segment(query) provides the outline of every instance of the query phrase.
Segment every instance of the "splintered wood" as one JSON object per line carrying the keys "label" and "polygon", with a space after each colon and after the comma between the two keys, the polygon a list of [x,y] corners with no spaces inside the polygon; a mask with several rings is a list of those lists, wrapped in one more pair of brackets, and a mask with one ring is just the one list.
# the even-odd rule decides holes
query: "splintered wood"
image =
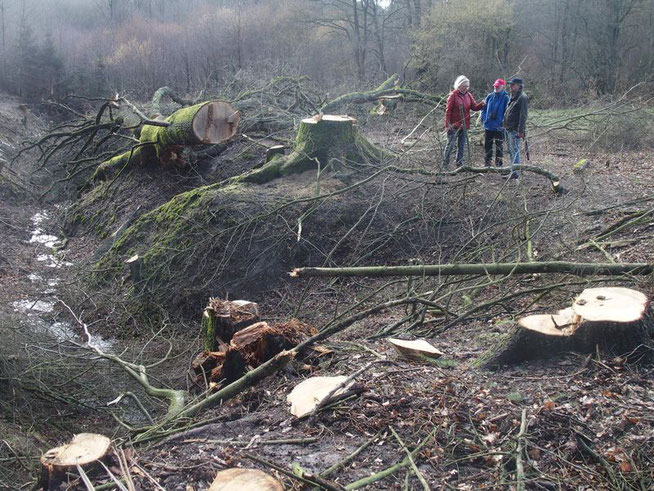
{"label": "splintered wood", "polygon": [[572,306],[561,310],[554,314],[543,314],[533,315],[520,319],[516,328],[499,343],[480,359],[478,366],[493,367],[538,358],[545,358],[564,352],[591,353],[601,351],[610,355],[625,355],[636,354],[643,357],[652,351],[646,349],[651,346],[652,319],[649,299],[642,293],[631,289],[619,287],[603,287],[584,290],[575,300]]}
{"label": "splintered wood", "polygon": [[205,350],[198,355],[192,363],[193,377],[198,385],[215,389],[238,379],[250,369],[255,368],[269,360],[282,351],[293,347],[305,339],[311,330],[307,325],[295,320],[283,323],[270,324],[259,321],[259,310],[257,304],[244,300],[228,301],[212,298],[203,315],[204,344]]}

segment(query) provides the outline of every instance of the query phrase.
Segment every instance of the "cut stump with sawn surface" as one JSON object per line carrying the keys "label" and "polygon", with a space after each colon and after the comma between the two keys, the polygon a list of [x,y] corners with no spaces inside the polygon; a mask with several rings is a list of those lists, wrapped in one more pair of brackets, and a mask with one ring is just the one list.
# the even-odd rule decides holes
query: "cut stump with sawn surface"
{"label": "cut stump with sawn surface", "polygon": [[520,319],[517,326],[498,343],[478,360],[477,365],[486,368],[495,368],[528,360],[550,357],[565,352],[592,353],[599,351],[611,356],[651,354],[651,335],[654,326],[647,296],[635,290],[619,287],[603,287],[584,290],[575,300],[572,306],[564,309],[555,314],[541,314],[528,316]]}
{"label": "cut stump with sawn surface", "polygon": [[41,482],[43,490],[57,489],[64,479],[68,472],[76,473],[78,466],[83,467],[103,459],[107,454],[110,448],[111,443],[110,439],[102,435],[90,433],[82,433],[74,436],[70,442],[64,445],[50,449],[40,458],[42,474],[41,475]]}

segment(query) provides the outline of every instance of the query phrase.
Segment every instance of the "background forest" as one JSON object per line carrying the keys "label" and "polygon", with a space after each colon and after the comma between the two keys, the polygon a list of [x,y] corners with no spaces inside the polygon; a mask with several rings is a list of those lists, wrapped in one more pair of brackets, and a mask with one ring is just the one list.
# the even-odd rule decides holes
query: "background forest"
{"label": "background forest", "polygon": [[269,79],[279,75],[305,75],[325,90],[358,83],[373,85],[396,71],[407,82],[435,93],[446,92],[457,74],[466,73],[479,93],[496,78],[520,74],[526,79],[533,103],[544,107],[575,103],[621,91],[641,82],[653,87],[654,51],[654,0],[153,0],[0,0],[0,89],[34,100],[73,92],[90,96],[105,96],[108,91],[128,91],[147,98],[160,86],[169,85],[181,92],[225,87],[236,73]]}

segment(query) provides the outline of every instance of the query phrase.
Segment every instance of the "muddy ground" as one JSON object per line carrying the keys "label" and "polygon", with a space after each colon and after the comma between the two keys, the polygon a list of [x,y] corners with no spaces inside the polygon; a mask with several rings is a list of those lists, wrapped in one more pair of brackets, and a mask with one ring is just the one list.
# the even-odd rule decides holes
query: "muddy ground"
{"label": "muddy ground", "polygon": [[[388,310],[363,320],[324,343],[329,352],[296,361],[261,384],[202,414],[166,438],[134,446],[131,431],[111,418],[111,412],[134,428],[148,423],[132,402],[106,406],[124,390],[140,391],[118,369],[88,354],[79,325],[59,299],[88,296],[93,307],[74,312],[99,336],[109,338],[107,349],[137,363],[157,361],[172,342],[172,358],[150,374],[159,384],[186,389],[188,364],[199,349],[199,313],[181,319],[168,312],[165,324],[145,325],[138,319],[129,330],[110,325],[113,318],[125,318],[121,303],[110,309],[83,281],[105,238],[82,228],[64,244],[63,216],[74,202],[42,203],[10,175],[0,185],[0,325],[3,337],[0,359],[1,418],[0,487],[25,490],[35,483],[40,453],[82,431],[97,431],[111,436],[126,455],[135,489],[206,490],[218,470],[236,466],[260,468],[282,480],[286,489],[300,489],[303,484],[272,466],[291,472],[295,462],[311,474],[342,464],[327,476],[335,484],[355,489],[359,480],[385,470],[406,458],[405,450],[427,441],[414,458],[416,467],[406,466],[369,485],[369,489],[422,489],[418,474],[434,489],[650,489],[654,484],[652,457],[654,453],[654,386],[652,364],[613,356],[569,354],[489,372],[473,368],[474,361],[514,324],[516,316],[565,307],[584,286],[577,278],[561,277],[569,284],[544,297],[529,295],[480,310],[438,335],[428,325],[398,335],[411,338],[420,333],[444,352],[449,364],[411,363],[398,357],[379,334],[403,316],[404,310]],[[465,191],[447,192],[447,186],[434,186],[441,204],[483,225],[485,213],[497,203],[534,210],[556,209],[556,219],[546,223],[534,246],[538,257],[587,261],[652,262],[654,222],[648,217],[614,237],[627,242],[577,250],[577,246],[633,212],[653,207],[654,155],[650,148],[607,153],[557,135],[534,132],[531,162],[559,175],[566,192],[554,197],[545,178],[527,172],[517,184],[498,175],[478,176],[465,181]],[[319,329],[339,310],[381,284],[373,280],[315,281],[305,293],[305,280],[284,279],[273,289],[255,295],[267,319],[289,318],[303,297],[298,317]],[[296,384],[309,375],[347,375],[375,361],[357,380],[362,391],[308,419],[298,420],[289,414],[286,396]],[[140,207],[151,209],[177,193],[220,178],[229,166],[208,167],[204,174],[183,180],[155,174],[140,176],[140,190],[159,189],[124,204],[124,218]],[[362,125],[363,134],[383,144],[409,131],[416,120],[409,119]],[[529,275],[486,287],[472,302],[540,285],[543,278]],[[222,155],[234,171],[260,158],[256,150],[238,141]],[[633,277],[615,283],[654,295],[652,277]],[[420,251],[429,263],[459,246],[442,242]],[[434,149],[425,148],[415,156],[417,166],[434,166]],[[162,417],[166,405],[137,393],[152,414]],[[2,106],[6,118],[18,118],[14,100]],[[37,238],[49,235],[60,249],[52,263],[52,244]],[[21,135],[4,131],[5,142],[17,145]],[[96,486],[112,482],[105,472],[93,477]],[[589,167],[577,173],[572,167],[584,157]],[[122,474],[114,456],[109,465],[115,475]],[[72,477],[68,489],[83,489],[83,485]],[[65,324],[59,337],[53,334],[52,325]],[[480,163],[480,147],[474,147],[474,161]],[[355,457],[347,457],[365,445]]]}

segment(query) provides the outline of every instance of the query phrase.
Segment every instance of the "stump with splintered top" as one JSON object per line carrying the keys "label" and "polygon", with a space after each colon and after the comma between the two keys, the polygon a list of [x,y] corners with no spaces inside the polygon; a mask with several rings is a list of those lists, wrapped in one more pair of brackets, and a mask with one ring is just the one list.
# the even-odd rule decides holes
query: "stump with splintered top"
{"label": "stump with splintered top", "polygon": [[529,316],[519,320],[518,325],[495,346],[478,360],[477,365],[484,368],[496,368],[529,360],[547,358],[564,352],[593,353],[599,351],[611,356],[635,355],[642,356],[651,354],[651,336],[654,326],[649,299],[642,293],[631,289],[619,287],[603,287],[584,290],[575,300],[572,306],[559,311],[555,314],[542,314]]}
{"label": "stump with splintered top", "polygon": [[212,298],[203,313],[203,326],[204,350],[197,355],[191,365],[193,381],[200,386],[216,389],[225,384],[233,382],[245,374],[249,368],[256,368],[284,350],[290,349],[305,339],[312,331],[309,326],[293,319],[287,322],[271,324],[259,321],[259,309],[256,303],[244,300],[230,301]]}
{"label": "stump with splintered top", "polygon": [[74,436],[69,443],[49,450],[40,459],[42,471],[41,476],[41,484],[43,490],[57,489],[64,479],[68,472],[76,472],[77,466],[84,467],[99,461],[106,457],[111,445],[111,440],[103,435],[88,433],[82,433]]}
{"label": "stump with splintered top", "polygon": [[301,120],[293,148],[290,154],[275,156],[262,167],[245,176],[241,180],[247,182],[264,183],[276,178],[309,170],[331,166],[339,169],[355,163],[363,163],[380,162],[393,156],[390,152],[384,150],[372,144],[359,133],[356,119],[345,115],[338,115],[321,114]]}

